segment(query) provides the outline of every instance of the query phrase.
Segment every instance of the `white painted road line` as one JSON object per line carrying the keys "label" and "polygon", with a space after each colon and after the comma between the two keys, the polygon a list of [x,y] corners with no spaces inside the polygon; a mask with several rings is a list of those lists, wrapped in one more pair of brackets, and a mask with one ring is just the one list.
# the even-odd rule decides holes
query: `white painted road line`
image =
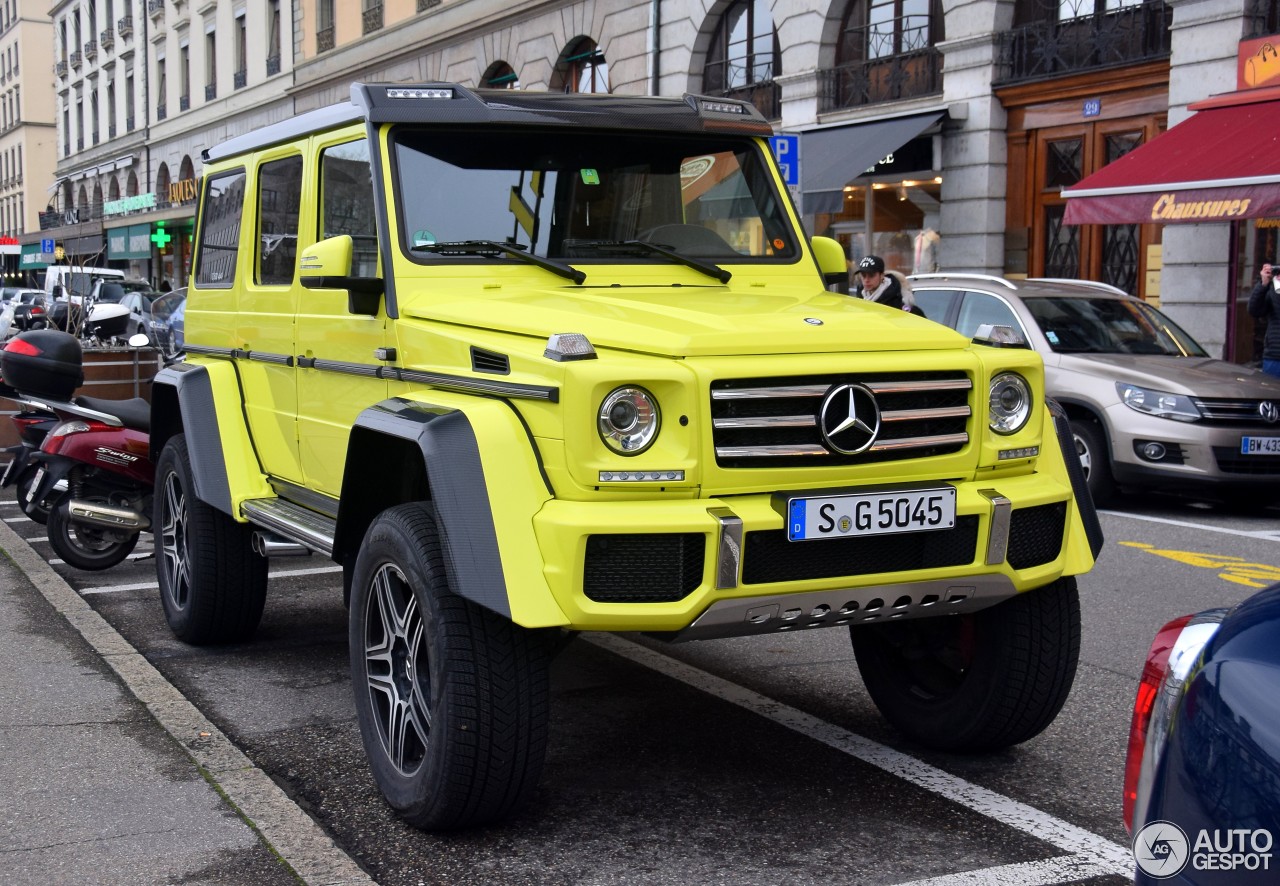
{"label": "white painted road line", "polygon": [[[1133,875],[1134,859],[1129,849],[1026,804],[964,780],[903,753],[884,746],[787,705],[613,634],[584,634],[588,642],[748,710],[874,766],[894,776],[1058,848],[1073,857],[1098,865],[1098,874]],[[1071,882],[1074,877],[1063,880],[1030,882]]]}
{"label": "white painted road line", "polygon": [[1254,531],[1249,531],[1232,528],[1210,525],[1192,521],[1188,521],[1108,510],[1099,510],[1099,514],[1175,526],[1209,532],[1215,532],[1240,537],[1275,541],[1280,542],[1280,529],[1273,529]]}
{"label": "white painted road line", "polygon": [[1071,855],[976,870],[898,884],[896,886],[1056,886],[1116,873],[1105,863],[1082,855]]}
{"label": "white painted road line", "polygon": [[[158,589],[158,584],[154,582],[139,583],[91,587],[80,589],[79,592],[82,596]],[[334,566],[289,570],[283,570],[269,573],[269,578],[286,577],[292,577],[341,572],[341,566]]]}

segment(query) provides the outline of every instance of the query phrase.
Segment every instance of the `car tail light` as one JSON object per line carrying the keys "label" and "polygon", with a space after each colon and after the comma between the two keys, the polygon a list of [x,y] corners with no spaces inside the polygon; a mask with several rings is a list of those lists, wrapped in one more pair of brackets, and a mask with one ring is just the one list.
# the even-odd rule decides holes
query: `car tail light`
{"label": "car tail light", "polygon": [[1126,829],[1132,834],[1139,796],[1149,792],[1154,774],[1153,768],[1163,750],[1169,726],[1178,707],[1193,669],[1200,659],[1201,652],[1216,632],[1226,614],[1226,609],[1206,611],[1194,616],[1184,616],[1170,621],[1157,632],[1146,658],[1134,705],[1126,759],[1123,800],[1123,816]]}

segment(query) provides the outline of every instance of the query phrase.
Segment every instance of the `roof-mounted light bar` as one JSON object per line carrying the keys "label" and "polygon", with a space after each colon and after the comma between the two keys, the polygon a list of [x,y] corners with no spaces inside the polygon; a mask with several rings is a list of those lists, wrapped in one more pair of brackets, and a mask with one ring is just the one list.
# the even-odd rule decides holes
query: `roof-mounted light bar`
{"label": "roof-mounted light bar", "polygon": [[386,92],[387,97],[393,99],[454,99],[454,92],[453,88],[429,87],[387,87]]}

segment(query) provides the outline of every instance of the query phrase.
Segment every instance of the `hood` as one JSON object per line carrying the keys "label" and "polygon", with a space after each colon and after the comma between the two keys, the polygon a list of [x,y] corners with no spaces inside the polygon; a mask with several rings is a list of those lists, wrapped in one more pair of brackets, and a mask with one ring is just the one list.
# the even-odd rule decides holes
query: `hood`
{"label": "hood", "polygon": [[1280,380],[1258,370],[1214,358],[1143,355],[1092,354],[1088,355],[1060,355],[1059,369],[1138,385],[1169,393],[1211,398],[1262,399],[1280,399]]}
{"label": "hood", "polygon": [[968,340],[946,327],[902,311],[827,291],[768,285],[730,290],[715,286],[580,287],[571,289],[522,289],[512,294],[486,295],[493,308],[477,318],[476,296],[452,302],[415,302],[401,297],[401,316],[545,338],[554,333],[584,333],[595,346],[676,357],[859,351],[883,351],[964,348]]}

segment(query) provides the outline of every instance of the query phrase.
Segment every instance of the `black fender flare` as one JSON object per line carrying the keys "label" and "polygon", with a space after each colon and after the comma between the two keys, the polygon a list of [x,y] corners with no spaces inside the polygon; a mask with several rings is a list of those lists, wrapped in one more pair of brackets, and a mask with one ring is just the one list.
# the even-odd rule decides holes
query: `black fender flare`
{"label": "black fender flare", "polygon": [[1046,404],[1052,417],[1056,434],[1071,484],[1075,501],[1093,557],[1097,560],[1104,543],[1103,531],[1077,452],[1068,414],[1062,405],[1052,398],[1046,398]]}
{"label": "black fender flare", "polygon": [[[502,566],[502,556],[481,459],[479,443],[469,417],[460,409],[394,398],[363,410],[354,422],[349,443],[332,557],[343,565],[347,576],[368,528],[382,510],[407,502],[431,500],[436,508],[447,575],[453,592],[509,619],[511,608]],[[397,483],[387,483],[387,476],[397,477]]]}

